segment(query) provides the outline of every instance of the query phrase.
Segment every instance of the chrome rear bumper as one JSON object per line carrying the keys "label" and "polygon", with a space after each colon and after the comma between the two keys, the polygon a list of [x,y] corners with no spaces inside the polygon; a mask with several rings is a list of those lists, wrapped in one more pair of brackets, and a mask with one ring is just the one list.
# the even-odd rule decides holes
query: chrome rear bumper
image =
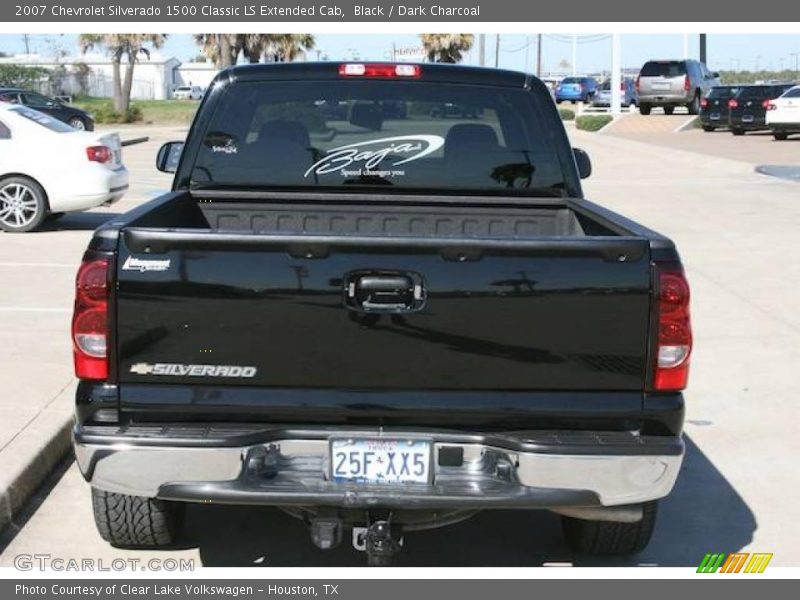
{"label": "chrome rear bumper", "polygon": [[[74,434],[76,458],[84,477],[95,487],[111,492],[181,501],[239,504],[330,506],[349,508],[515,508],[610,507],[641,503],[667,496],[676,481],[683,455],[683,441],[678,437],[642,437],[630,432],[518,432],[511,435],[428,431],[386,430],[377,428],[339,429],[282,429],[267,427],[250,430],[177,426],[75,427]],[[345,484],[329,481],[329,438],[362,437],[430,439],[434,452],[432,484],[395,485]],[[457,466],[439,458],[442,448],[453,448],[464,457]]]}

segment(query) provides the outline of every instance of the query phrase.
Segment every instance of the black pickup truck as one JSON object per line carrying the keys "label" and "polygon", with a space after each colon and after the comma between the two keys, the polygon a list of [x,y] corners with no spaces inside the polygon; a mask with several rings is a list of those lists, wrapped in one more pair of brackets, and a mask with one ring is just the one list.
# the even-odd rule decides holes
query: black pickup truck
{"label": "black pickup truck", "polygon": [[[685,452],[681,436],[691,340],[688,285],[672,241],[583,198],[580,180],[592,171],[587,154],[571,147],[551,96],[542,81],[522,73],[440,64],[306,64],[236,66],[220,73],[204,98],[186,140],[167,144],[159,151],[158,168],[175,173],[173,190],[98,228],[78,272],[72,335],[78,384],[74,439],[77,462],[92,487],[96,523],[104,539],[119,547],[156,547],[176,543],[186,502],[276,506],[306,522],[316,546],[333,549],[352,530],[353,545],[373,564],[388,564],[408,532],[463,520],[484,509],[546,509],[561,516],[567,542],[577,553],[624,554],[643,550],[653,531],[657,501],[672,491]],[[448,103],[469,107],[469,118],[432,118],[431,108]],[[382,109],[387,103],[404,108],[396,119]],[[348,107],[340,115],[324,110],[331,105]]]}

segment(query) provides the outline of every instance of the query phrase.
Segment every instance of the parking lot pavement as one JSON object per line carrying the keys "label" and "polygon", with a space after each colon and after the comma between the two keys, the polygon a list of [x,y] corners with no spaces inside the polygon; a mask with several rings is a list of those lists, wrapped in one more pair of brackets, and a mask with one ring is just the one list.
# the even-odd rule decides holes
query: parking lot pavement
{"label": "parking lot pavement", "polygon": [[152,141],[123,149],[124,160],[130,172],[131,187],[122,201],[111,207],[67,215],[45,226],[42,231],[28,234],[0,234],[0,280],[0,329],[3,333],[0,348],[0,377],[4,387],[0,399],[0,492],[0,528],[7,524],[47,473],[67,450],[74,392],[70,331],[75,272],[93,230],[109,218],[136,205],[169,187],[171,179],[153,168],[155,153],[163,140],[182,136],[182,131],[171,128],[129,128],[121,131],[122,140],[150,135]]}
{"label": "parking lot pavement", "polygon": [[[569,554],[561,539],[557,517],[544,512],[489,512],[452,527],[408,534],[400,565],[533,566],[550,563],[585,565],[631,565],[696,566],[706,552],[758,551],[775,553],[772,565],[796,565],[800,546],[800,520],[795,499],[800,491],[800,473],[796,465],[800,444],[796,429],[797,400],[793,392],[800,355],[800,263],[794,259],[800,218],[797,184],[759,175],[746,163],[640,143],[616,136],[570,131],[574,144],[586,149],[594,159],[594,174],[586,183],[588,197],[673,238],[679,246],[692,285],[695,344],[687,403],[687,457],[675,491],[662,505],[653,541],[646,551],[632,559],[589,559]],[[245,566],[362,565],[364,557],[351,550],[348,539],[334,552],[315,550],[302,523],[274,509],[190,505],[183,544],[178,550],[156,552],[116,550],[101,541],[93,526],[87,486],[73,464],[57,481],[40,506],[0,555],[0,566],[11,565],[16,554],[46,551],[56,557],[137,558],[184,556],[210,566]],[[80,232],[81,239],[70,238],[73,232],[52,232],[38,248],[41,261],[76,259],[88,232]],[[69,360],[64,323],[41,330],[41,345],[53,343],[53,368]],[[47,300],[59,307],[68,303],[59,286]],[[33,356],[39,345],[28,342],[18,356]],[[21,295],[25,286],[22,280],[15,287]],[[27,282],[38,289],[42,281]]]}
{"label": "parking lot pavement", "polygon": [[[655,127],[664,115],[627,117],[619,120],[607,129],[603,131],[603,135],[611,135],[656,145],[671,149],[679,149],[712,156],[745,162],[754,165],[800,165],[800,136],[794,136],[784,141],[775,141],[770,132],[754,132],[734,137],[726,128],[712,132],[705,132],[700,129],[690,128],[677,133],[672,130],[658,130],[648,129],[648,121]],[[672,119],[679,120],[674,114]],[[689,117],[681,115],[684,120]]]}
{"label": "parking lot pavement", "polygon": [[645,141],[654,135],[671,134],[683,127],[694,118],[685,112],[669,115],[655,111],[650,115],[645,115],[635,112],[623,115],[605,129],[604,133],[631,137]]}

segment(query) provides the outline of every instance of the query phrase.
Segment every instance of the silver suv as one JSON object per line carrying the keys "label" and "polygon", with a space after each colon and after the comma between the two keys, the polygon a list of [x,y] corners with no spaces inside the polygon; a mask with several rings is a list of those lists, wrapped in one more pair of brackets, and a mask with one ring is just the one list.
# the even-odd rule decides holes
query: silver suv
{"label": "silver suv", "polygon": [[685,106],[691,114],[698,114],[701,100],[712,87],[720,85],[719,74],[709,70],[705,64],[697,60],[687,59],[683,60],[649,60],[642,68],[636,82],[639,99],[640,114],[649,115],[653,106],[662,106],[666,114],[671,114],[676,106]]}

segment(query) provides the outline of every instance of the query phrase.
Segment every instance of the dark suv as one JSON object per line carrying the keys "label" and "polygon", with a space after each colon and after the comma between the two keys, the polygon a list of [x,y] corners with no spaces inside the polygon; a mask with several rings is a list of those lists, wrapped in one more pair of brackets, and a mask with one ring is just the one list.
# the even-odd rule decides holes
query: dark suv
{"label": "dark suv", "polygon": [[743,135],[748,131],[767,130],[766,117],[767,106],[769,101],[779,97],[789,89],[793,87],[792,83],[752,85],[742,87],[738,93],[728,101],[729,113],[729,126],[733,135]]}
{"label": "dark suv", "polygon": [[711,132],[718,128],[728,126],[729,110],[728,104],[730,99],[737,95],[743,86],[739,85],[714,86],[707,96],[701,99],[700,110],[700,118],[703,130],[707,132]]}
{"label": "dark suv", "polygon": [[691,114],[699,114],[701,100],[712,88],[720,84],[718,73],[710,71],[705,64],[696,60],[686,59],[684,60],[650,60],[642,68],[636,82],[641,114],[648,115],[653,107],[662,106],[666,114],[672,114],[675,107],[685,106]]}
{"label": "dark suv", "polygon": [[67,105],[60,101],[32,91],[15,88],[0,88],[0,102],[7,102],[26,106],[49,115],[68,124],[74,128],[80,130],[93,131],[95,123],[94,118],[91,114],[77,108]]}

